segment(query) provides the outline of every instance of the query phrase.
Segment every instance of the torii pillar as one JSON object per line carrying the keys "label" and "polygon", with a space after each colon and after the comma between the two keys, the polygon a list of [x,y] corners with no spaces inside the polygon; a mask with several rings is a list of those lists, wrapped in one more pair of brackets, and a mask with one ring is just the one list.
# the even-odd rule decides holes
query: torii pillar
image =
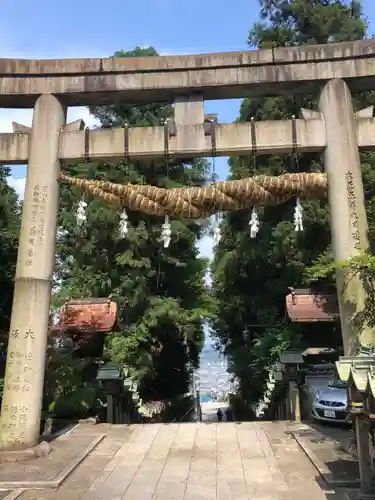
{"label": "torii pillar", "polygon": [[58,176],[60,171],[59,152],[60,132],[66,121],[66,109],[54,95],[46,94],[39,97],[35,104],[29,146],[29,157],[22,217],[10,330],[0,425],[0,448],[4,450],[20,449],[35,446],[39,442],[49,313],[55,256],[56,231],[59,195]]}
{"label": "torii pillar", "polygon": [[[328,82],[321,93],[319,107],[324,119],[326,135],[326,146],[324,159],[328,182],[333,254],[336,261],[344,262],[353,257],[364,253],[369,247],[367,222],[357,134],[357,126],[350,92],[346,83],[339,78]],[[375,336],[364,320],[361,325],[354,321],[357,314],[363,311],[365,306],[366,292],[359,275],[348,274],[344,269],[339,269],[336,274],[344,352],[344,356],[356,356],[361,353],[361,348],[368,348],[375,345]],[[355,416],[355,418],[361,489],[360,498],[375,498],[374,475],[369,443],[370,421],[365,415]]]}
{"label": "torii pillar", "polygon": [[[319,107],[322,113],[325,125],[326,137],[326,147],[324,157],[325,170],[328,178],[328,195],[330,211],[333,255],[336,261],[344,262],[367,251],[369,247],[367,219],[366,213],[358,143],[356,118],[353,109],[351,94],[346,83],[342,80],[330,80],[322,91],[319,102]],[[337,273],[337,285],[344,350],[345,356],[354,356],[359,354],[361,346],[366,347],[374,345],[375,336],[371,330],[366,324],[358,325],[353,320],[356,314],[364,309],[365,291],[359,276],[351,276],[349,280],[346,272],[340,269]]]}

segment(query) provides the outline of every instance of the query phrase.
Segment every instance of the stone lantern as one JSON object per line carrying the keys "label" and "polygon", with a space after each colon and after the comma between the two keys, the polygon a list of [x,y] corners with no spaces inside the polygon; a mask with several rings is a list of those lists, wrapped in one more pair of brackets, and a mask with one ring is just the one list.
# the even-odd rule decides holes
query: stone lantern
{"label": "stone lantern", "polygon": [[299,375],[299,370],[304,361],[300,351],[291,350],[289,351],[285,351],[280,354],[280,361],[285,380],[288,384],[287,410],[287,414],[291,420],[300,421],[301,417],[299,387],[298,383]]}
{"label": "stone lantern", "polygon": [[124,367],[112,362],[109,362],[100,366],[96,378],[100,385],[103,392],[106,396],[106,405],[107,409],[106,416],[106,422],[113,424],[130,423],[131,419],[132,397],[132,380],[127,375],[125,367]]}

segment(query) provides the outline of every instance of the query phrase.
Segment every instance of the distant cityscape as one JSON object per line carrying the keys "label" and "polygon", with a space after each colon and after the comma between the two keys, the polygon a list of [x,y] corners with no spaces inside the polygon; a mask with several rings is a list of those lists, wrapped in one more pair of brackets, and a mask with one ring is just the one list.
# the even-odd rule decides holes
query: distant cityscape
{"label": "distant cityscape", "polygon": [[211,340],[208,333],[206,336],[206,342],[201,354],[200,361],[200,367],[197,373],[200,389],[201,402],[214,400],[223,393],[229,393],[231,385],[229,375],[227,372],[227,363],[225,359],[212,345]]}

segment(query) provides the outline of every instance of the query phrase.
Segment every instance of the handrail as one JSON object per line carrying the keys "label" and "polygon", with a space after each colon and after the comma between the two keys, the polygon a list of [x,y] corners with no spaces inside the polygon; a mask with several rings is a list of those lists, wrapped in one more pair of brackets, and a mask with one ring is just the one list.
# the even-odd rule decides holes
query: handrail
{"label": "handrail", "polygon": [[[195,405],[191,407],[179,420],[180,423],[188,414],[194,410],[195,410]],[[177,416],[176,418],[170,423],[175,423],[177,420]]]}

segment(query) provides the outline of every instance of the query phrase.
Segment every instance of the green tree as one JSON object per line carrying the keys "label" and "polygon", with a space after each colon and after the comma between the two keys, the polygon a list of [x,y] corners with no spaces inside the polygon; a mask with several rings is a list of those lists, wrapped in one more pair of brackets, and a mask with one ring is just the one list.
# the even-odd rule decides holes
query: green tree
{"label": "green tree", "polygon": [[[256,240],[250,239],[248,228],[249,213],[245,211],[227,215],[223,222],[223,238],[216,252],[213,267],[213,292],[218,302],[218,313],[213,325],[218,344],[227,352],[231,370],[240,381],[240,393],[248,400],[256,400],[262,395],[266,371],[276,359],[280,350],[293,346],[302,346],[314,342],[323,346],[329,341],[333,347],[341,343],[341,335],[338,325],[304,325],[303,329],[285,321],[285,298],[289,287],[306,287],[309,281],[305,271],[311,266],[331,260],[328,206],[325,200],[303,201],[305,231],[297,234],[292,224],[295,199],[277,207],[259,208],[260,231]],[[261,20],[252,27],[249,34],[249,45],[261,48],[270,47],[325,43],[365,38],[366,25],[360,4],[334,0],[260,0]],[[301,107],[312,108],[316,106],[317,95],[245,99],[241,105],[239,121],[248,121],[252,116],[257,120],[289,119],[294,115],[298,116]],[[289,157],[265,156],[257,158],[255,167],[257,173],[276,175],[286,172],[305,171],[323,171],[320,155],[305,154],[293,159]],[[363,154],[362,161],[370,228],[370,240],[374,241],[374,217],[372,208],[375,201],[374,154]],[[254,162],[249,158],[230,158],[230,177],[234,179],[254,175]],[[359,108],[371,102],[372,95],[355,96]],[[332,280],[325,279],[316,284],[320,287],[334,286]]]}
{"label": "green tree", "polygon": [[[61,231],[58,243],[58,278],[63,282],[59,300],[69,297],[100,297],[113,295],[120,304],[122,330],[107,337],[106,353],[112,359],[129,365],[133,376],[139,378],[142,396],[148,399],[159,399],[168,398],[187,391],[192,367],[197,365],[204,338],[202,326],[209,302],[204,283],[204,278],[207,262],[199,257],[195,244],[202,233],[203,227],[199,222],[172,220],[172,243],[168,249],[164,249],[160,242],[162,219],[128,211],[130,231],[124,239],[118,236],[119,213],[98,200],[90,200],[88,210],[88,222],[83,233],[75,228],[75,211],[80,195],[76,190],[62,187],[60,225],[66,231]],[[184,163],[171,160],[167,162],[163,160],[146,162],[130,161],[115,165],[91,162],[79,165],[69,171],[70,175],[93,179],[107,179],[116,183],[147,183],[160,186],[175,187],[188,184],[201,185],[205,182],[207,163],[202,160],[193,160]],[[172,112],[171,105],[118,105],[90,108],[91,113],[98,119],[103,127],[122,126],[126,123],[130,126],[161,125]],[[138,47],[132,52],[117,52],[114,57],[156,56],[154,48],[142,49]]]}
{"label": "green tree", "polygon": [[20,221],[20,206],[18,202],[18,198],[13,188],[10,187],[7,181],[10,171],[9,167],[0,166],[0,288],[1,292],[0,299],[0,333],[7,334],[9,331],[11,309],[13,297],[15,270],[17,256]]}

